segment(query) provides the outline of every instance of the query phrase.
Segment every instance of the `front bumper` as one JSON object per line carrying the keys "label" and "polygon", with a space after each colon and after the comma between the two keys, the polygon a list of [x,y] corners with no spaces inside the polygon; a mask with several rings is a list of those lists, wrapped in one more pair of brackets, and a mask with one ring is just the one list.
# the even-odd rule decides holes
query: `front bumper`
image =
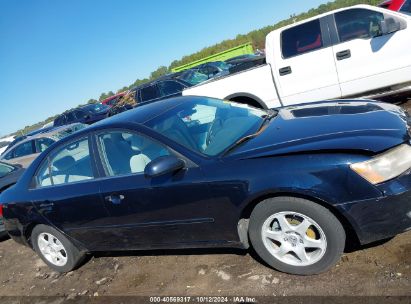
{"label": "front bumper", "polygon": [[365,244],[389,238],[401,233],[411,230],[411,171],[393,180],[377,186],[377,187],[384,195],[380,198],[347,203],[336,206],[339,210],[350,222],[354,228],[361,244]]}

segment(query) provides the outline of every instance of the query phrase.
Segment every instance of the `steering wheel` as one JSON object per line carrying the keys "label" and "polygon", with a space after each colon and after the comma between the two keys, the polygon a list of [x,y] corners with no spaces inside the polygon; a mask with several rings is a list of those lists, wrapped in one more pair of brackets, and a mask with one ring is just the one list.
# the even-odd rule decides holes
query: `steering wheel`
{"label": "steering wheel", "polygon": [[221,118],[216,118],[210,125],[206,139],[206,145],[208,146],[211,142],[215,135],[216,135],[217,131],[221,129],[223,125],[223,122]]}

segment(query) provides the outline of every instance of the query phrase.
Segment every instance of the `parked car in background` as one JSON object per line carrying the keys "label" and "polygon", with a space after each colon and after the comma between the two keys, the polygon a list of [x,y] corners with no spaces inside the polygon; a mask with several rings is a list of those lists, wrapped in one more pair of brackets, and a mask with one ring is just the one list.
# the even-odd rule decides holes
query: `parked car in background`
{"label": "parked car in background", "polygon": [[87,252],[102,251],[176,248],[223,247],[247,248],[251,245],[262,260],[273,268],[289,273],[307,275],[326,271],[339,260],[347,241],[365,244],[394,236],[411,229],[411,148],[406,115],[402,109],[393,105],[364,100],[356,101],[347,100],[284,108],[279,110],[261,110],[245,105],[202,97],[178,97],[151,103],[103,121],[62,140],[37,158],[15,186],[0,195],[7,232],[14,240],[33,248],[46,264],[58,272],[69,272],[81,262]]}
{"label": "parked car in background", "polygon": [[19,136],[15,137],[15,138],[7,147],[2,153],[1,155],[7,154],[6,153],[6,152],[16,145],[18,143],[22,141],[28,137],[25,135],[21,135],[23,136]]}
{"label": "parked car in background", "polygon": [[231,67],[229,69],[229,73],[231,74],[250,69],[254,67],[259,66],[266,64],[266,59],[264,55],[259,55],[261,56],[254,55],[256,56],[236,60],[231,63]]}
{"label": "parked car in background", "polygon": [[42,129],[46,129],[54,126],[54,121],[50,121],[52,122],[49,122],[42,126]]}
{"label": "parked car in background", "polygon": [[[0,162],[0,193],[7,189],[16,183],[22,174],[23,174],[24,170],[21,166],[17,165],[12,165],[2,162]],[[1,206],[0,207],[0,239],[2,239],[7,236],[7,232],[5,230],[3,222],[3,218]]]}
{"label": "parked car in background", "polygon": [[76,123],[70,125],[58,127],[47,133],[40,133],[33,136],[29,136],[14,146],[5,153],[0,156],[0,161],[6,162],[10,164],[17,164],[22,166],[25,168],[29,166],[32,162],[40,153],[44,151],[51,145],[57,141],[88,126],[85,124]]}
{"label": "parked car in background", "polygon": [[115,105],[121,98],[122,97],[126,94],[126,92],[122,92],[108,98],[101,101],[101,104],[107,105],[107,106],[111,107]]}
{"label": "parked car in background", "polygon": [[411,0],[388,0],[383,2],[378,6],[385,8],[395,11],[397,11],[408,14],[411,14]]}
{"label": "parked car in background", "polygon": [[9,145],[14,141],[15,137],[16,136],[9,136],[0,139],[0,155],[5,151],[6,151]]}
{"label": "parked car in background", "polygon": [[66,112],[57,117],[54,121],[54,127],[77,123],[91,124],[103,119],[107,117],[110,107],[106,105],[102,104],[89,104]]}
{"label": "parked car in background", "polygon": [[42,133],[46,133],[50,131],[55,128],[54,125],[50,125],[52,126],[45,127],[39,128],[41,129],[34,130],[26,134],[27,137],[36,135]]}
{"label": "parked car in background", "polygon": [[192,69],[185,70],[181,72],[179,72],[174,74],[174,78],[182,80],[187,83],[191,85],[196,85],[208,80],[209,78],[208,76],[199,72],[198,69],[194,68]]}
{"label": "parked car in background", "polygon": [[274,108],[306,102],[313,102],[325,99],[333,99],[355,97],[378,99],[411,93],[411,52],[411,16],[377,7],[365,5],[359,5],[332,11],[273,31],[266,36],[266,64],[237,73],[211,80],[184,90],[182,95],[207,96],[235,101],[263,108]]}
{"label": "parked car in background", "polygon": [[168,98],[174,97],[181,96],[184,89],[193,85],[180,79],[175,77],[177,75],[167,75],[158,79],[144,84],[131,89],[126,96],[124,96],[122,101],[118,102],[115,106],[111,108],[108,115],[112,116],[130,109],[137,106],[157,101]]}
{"label": "parked car in background", "polygon": [[0,161],[0,193],[2,192],[11,186],[15,184],[24,171],[24,169],[19,165],[13,165],[3,162]]}
{"label": "parked car in background", "polygon": [[221,61],[217,61],[213,62],[208,62],[192,68],[194,70],[208,77],[208,79],[212,79],[212,78],[224,76],[229,74],[229,69],[231,65],[225,62]]}
{"label": "parked car in background", "polygon": [[232,65],[236,65],[245,61],[252,60],[262,57],[254,54],[245,54],[243,55],[237,56],[224,61],[227,62],[225,63]]}

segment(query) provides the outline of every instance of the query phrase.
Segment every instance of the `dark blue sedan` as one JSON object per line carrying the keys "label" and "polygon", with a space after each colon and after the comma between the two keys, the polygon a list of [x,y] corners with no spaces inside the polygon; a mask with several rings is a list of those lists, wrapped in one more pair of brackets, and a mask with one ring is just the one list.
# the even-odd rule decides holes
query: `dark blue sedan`
{"label": "dark blue sedan", "polygon": [[180,97],[149,104],[100,122],[52,145],[35,160],[16,185],[0,196],[7,230],[14,240],[33,248],[50,267],[59,272],[67,272],[78,266],[87,253],[98,251],[176,248],[232,247],[245,248],[251,246],[268,265],[283,272],[306,275],[326,271],[338,261],[348,241],[363,244],[391,237],[411,228],[411,149],[406,115],[399,107],[371,101],[333,101],[266,111],[239,104],[202,97]]}

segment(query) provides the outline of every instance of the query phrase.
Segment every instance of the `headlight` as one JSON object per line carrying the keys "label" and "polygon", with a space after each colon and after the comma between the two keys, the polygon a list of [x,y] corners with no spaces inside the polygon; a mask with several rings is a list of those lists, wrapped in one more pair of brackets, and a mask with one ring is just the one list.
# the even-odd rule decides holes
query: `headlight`
{"label": "headlight", "polygon": [[350,165],[351,169],[367,180],[373,184],[378,184],[387,181],[396,177],[400,175],[406,171],[411,167],[411,146],[404,144],[399,146],[375,157],[367,161],[356,163]]}

